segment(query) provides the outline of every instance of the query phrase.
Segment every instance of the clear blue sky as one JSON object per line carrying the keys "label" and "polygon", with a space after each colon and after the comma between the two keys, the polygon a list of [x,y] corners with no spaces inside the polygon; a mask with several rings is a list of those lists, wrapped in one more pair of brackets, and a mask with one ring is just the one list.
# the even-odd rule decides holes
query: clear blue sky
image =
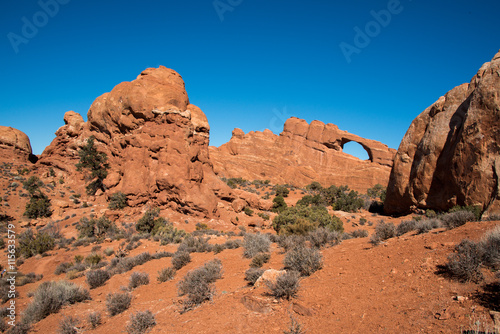
{"label": "clear blue sky", "polygon": [[[2,99],[0,109],[0,125],[11,126],[29,134],[35,155],[40,154],[54,137],[54,132],[63,124],[63,114],[72,109],[85,117],[93,100],[123,81],[132,81],[145,68],[162,65],[174,69],[183,76],[191,103],[198,105],[207,115],[211,128],[211,145],[219,146],[230,139],[232,129],[238,127],[246,131],[269,129],[279,134],[286,117],[293,116],[337,124],[341,129],[397,147],[413,119],[424,109],[453,87],[469,81],[483,63],[490,60],[500,47],[499,0],[453,1],[401,0],[398,6],[395,1],[323,1],[217,0],[218,11],[213,0],[153,1],[127,1],[61,0],[57,13],[53,5],[46,10],[52,15],[44,14],[40,2],[31,0],[3,0],[0,5],[0,66]],[[376,23],[371,11],[379,12],[391,8],[390,21],[382,15],[382,24]],[[340,44],[355,46],[359,46],[348,62],[341,49]],[[355,26],[365,33],[368,24],[370,41],[355,39]],[[30,30],[28,25],[38,23],[37,31]]]}

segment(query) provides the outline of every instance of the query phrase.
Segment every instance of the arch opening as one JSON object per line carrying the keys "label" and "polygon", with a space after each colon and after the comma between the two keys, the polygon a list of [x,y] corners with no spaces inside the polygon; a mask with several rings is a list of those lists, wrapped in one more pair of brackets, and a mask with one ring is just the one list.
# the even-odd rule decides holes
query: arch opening
{"label": "arch opening", "polygon": [[366,160],[373,161],[373,159],[368,149],[359,143],[354,141],[346,141],[342,143],[342,150],[343,152],[358,158],[361,160]]}

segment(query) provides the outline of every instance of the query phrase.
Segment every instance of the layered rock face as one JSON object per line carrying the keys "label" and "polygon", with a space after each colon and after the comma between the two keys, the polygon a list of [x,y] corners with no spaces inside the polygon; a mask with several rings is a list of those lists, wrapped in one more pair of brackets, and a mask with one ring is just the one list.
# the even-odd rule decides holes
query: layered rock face
{"label": "layered rock face", "polygon": [[21,131],[13,128],[12,127],[0,126],[0,157],[4,161],[8,161],[13,158],[14,158],[26,161],[29,159],[33,160],[31,144],[29,139],[27,135]]}
{"label": "layered rock face", "polygon": [[[297,186],[304,186],[314,181],[320,182],[323,186],[336,185],[348,185],[353,189],[364,192],[368,188],[378,183],[386,185],[388,181],[394,155],[396,151],[377,141],[365,139],[341,130],[335,124],[325,124],[319,121],[314,121],[309,124],[304,120],[293,117],[285,122],[283,132],[278,136],[267,130],[263,132],[252,132],[245,134],[241,129],[235,129],[229,142],[219,147],[210,147],[210,157],[214,165],[215,172],[222,177],[242,177],[249,180],[260,179],[267,179],[276,184],[291,184]],[[357,142],[362,145],[369,155],[369,160],[364,161],[342,152],[343,145],[351,141]]]}
{"label": "layered rock face", "polygon": [[499,213],[500,207],[500,51],[491,62],[485,63],[469,83],[456,87],[425,110],[412,122],[399,147],[391,174],[385,205],[386,212],[390,214],[404,213],[416,208],[428,208],[438,210],[447,210],[456,205],[474,205],[489,213]]}
{"label": "layered rock face", "polygon": [[111,168],[104,184],[113,192],[120,191],[126,194],[131,205],[150,203],[156,205],[169,207],[185,213],[200,213],[208,217],[216,214],[218,198],[233,199],[231,191],[214,173],[208,155],[209,127],[206,117],[199,108],[189,103],[184,83],[180,75],[174,71],[161,66],[144,70],[134,81],[121,83],[110,92],[102,95],[95,100],[88,113],[88,121],[84,122],[80,115],[71,111],[66,113],[64,117],[65,125],[56,132],[56,138],[44,151],[40,160],[42,164],[54,166],[70,175],[77,174],[75,165],[79,160],[78,151],[90,136],[96,137],[95,143],[99,150],[107,154]]}

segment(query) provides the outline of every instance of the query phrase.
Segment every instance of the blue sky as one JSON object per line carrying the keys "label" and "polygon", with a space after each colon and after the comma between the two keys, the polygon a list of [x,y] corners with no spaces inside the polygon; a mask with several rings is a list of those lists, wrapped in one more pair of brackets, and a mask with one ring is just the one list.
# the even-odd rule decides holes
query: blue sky
{"label": "blue sky", "polygon": [[[290,116],[336,124],[342,129],[396,148],[413,119],[428,106],[453,87],[469,81],[483,63],[490,60],[500,47],[499,1],[487,0],[468,1],[456,0],[430,1],[408,0],[335,2],[331,1],[197,0],[171,1],[127,1],[59,0],[57,9],[54,0],[3,0],[0,5],[0,63],[2,102],[0,108],[0,125],[11,126],[29,134],[35,155],[40,154],[54,137],[54,133],[63,123],[63,114],[71,109],[85,116],[93,100],[123,81],[132,81],[145,68],[163,65],[179,72],[184,78],[190,101],[205,112],[211,126],[211,145],[219,146],[230,139],[232,128],[239,127],[246,132],[268,128],[280,134],[285,119]],[[350,54],[347,58],[339,45],[349,45]],[[356,30],[367,36],[358,38]]]}

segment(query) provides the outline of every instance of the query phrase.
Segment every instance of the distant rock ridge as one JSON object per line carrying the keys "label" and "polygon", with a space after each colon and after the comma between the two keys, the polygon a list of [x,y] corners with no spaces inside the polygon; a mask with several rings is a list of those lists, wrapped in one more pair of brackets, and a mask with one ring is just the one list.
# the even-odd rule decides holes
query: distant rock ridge
{"label": "distant rock ridge", "polygon": [[131,205],[146,204],[168,207],[184,213],[198,213],[205,216],[217,215],[218,199],[234,200],[234,196],[230,188],[214,174],[208,153],[208,147],[210,127],[204,113],[194,105],[190,104],[182,77],[176,72],[163,66],[145,69],[134,81],[120,83],[110,92],[102,95],[95,100],[88,111],[88,121],[84,122],[80,115],[72,111],[67,112],[64,117],[65,125],[56,132],[56,137],[41,155],[40,163],[55,167],[71,176],[77,174],[75,165],[79,160],[78,151],[90,136],[94,136],[99,150],[107,154],[111,168],[105,184],[111,193],[120,191],[126,194]]}
{"label": "distant rock ridge", "polygon": [[484,64],[470,82],[456,87],[440,98],[413,120],[398,149],[391,174],[385,205],[386,212],[390,214],[402,214],[418,208],[440,210],[447,210],[456,205],[476,205],[489,214],[500,214],[500,52],[495,55],[491,61]]}
{"label": "distant rock ridge", "polygon": [[[320,182],[323,186],[348,184],[352,189],[363,191],[377,183],[386,185],[388,181],[393,158],[396,151],[377,141],[363,138],[338,129],[336,125],[313,120],[310,125],[304,120],[292,116],[285,122],[283,131],[279,136],[274,134],[269,129],[262,132],[250,132],[246,134],[240,129],[235,129],[229,142],[218,147],[210,147],[210,158],[214,165],[215,172],[222,177],[242,177],[249,180],[260,179],[269,179],[272,183],[289,184],[297,186],[304,186],[314,181]],[[363,146],[369,155],[369,160],[364,161],[342,152],[343,146],[350,141],[356,142]]]}

